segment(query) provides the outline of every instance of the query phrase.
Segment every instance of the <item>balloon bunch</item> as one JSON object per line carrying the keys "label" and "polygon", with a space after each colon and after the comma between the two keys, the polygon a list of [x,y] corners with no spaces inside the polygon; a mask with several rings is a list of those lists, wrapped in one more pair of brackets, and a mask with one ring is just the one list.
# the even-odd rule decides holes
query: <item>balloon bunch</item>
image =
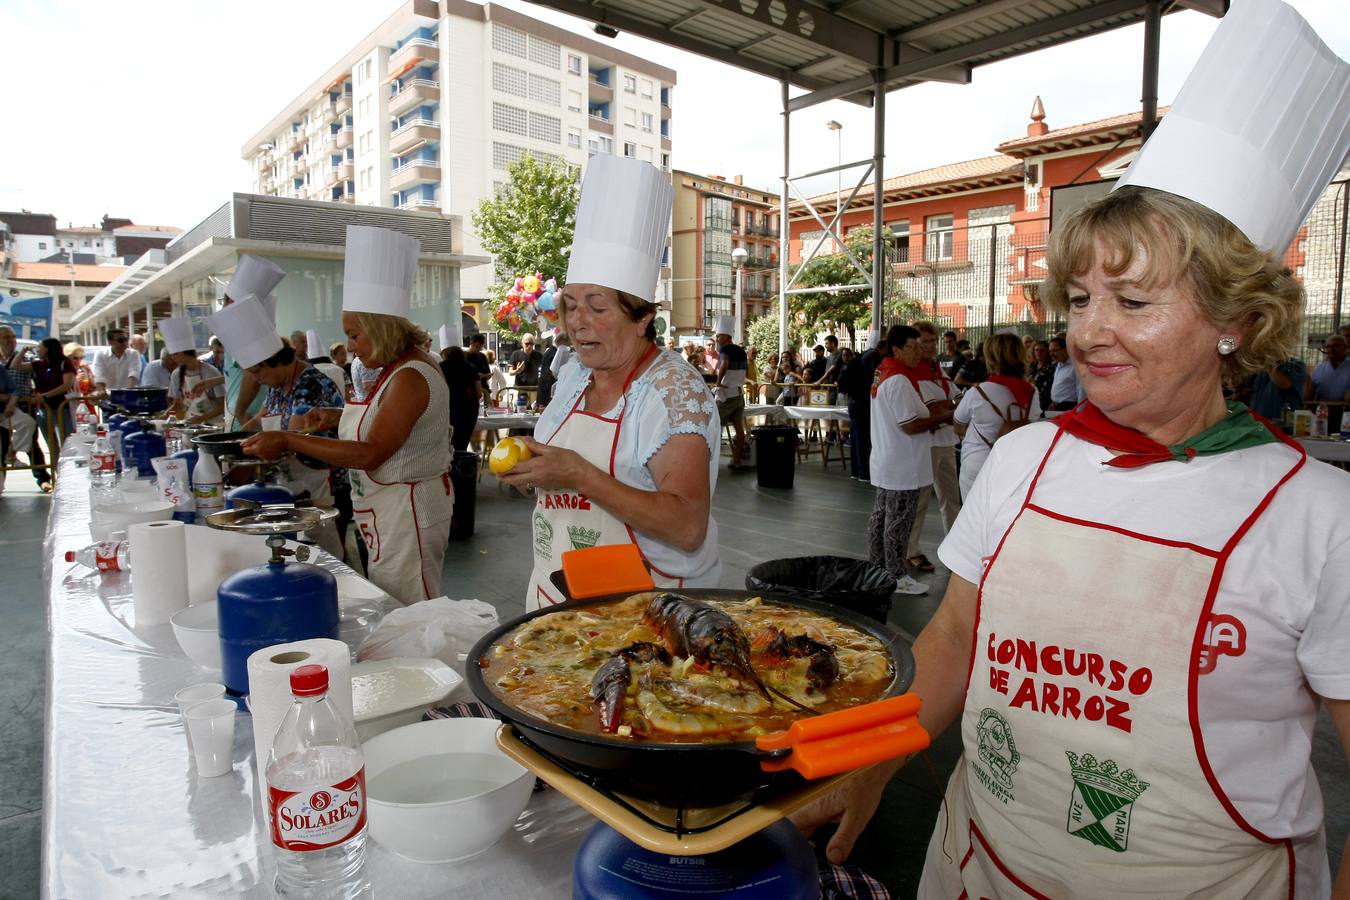
{"label": "balloon bunch", "polygon": [[495,321],[518,333],[524,328],[528,330],[541,330],[556,323],[558,319],[556,295],[559,289],[554,278],[544,279],[541,272],[517,277],[495,314]]}

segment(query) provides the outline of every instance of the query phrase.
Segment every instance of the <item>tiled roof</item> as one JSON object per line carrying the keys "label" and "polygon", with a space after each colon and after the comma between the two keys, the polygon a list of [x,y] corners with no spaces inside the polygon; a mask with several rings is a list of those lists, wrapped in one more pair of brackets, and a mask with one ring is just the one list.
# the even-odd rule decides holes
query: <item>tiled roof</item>
{"label": "tiled roof", "polygon": [[[1041,135],[1019,137],[999,144],[996,149],[1003,153],[1010,153],[1017,156],[1027,155],[1025,151],[1034,148],[1039,149],[1057,145],[1070,146],[1081,145],[1093,137],[1109,139],[1110,135],[1127,133],[1138,128],[1142,120],[1142,111],[1135,111],[1130,113],[1077,124],[1053,130]],[[1170,107],[1165,106],[1157,108],[1159,117],[1163,116]]]}
{"label": "tiled roof", "polygon": [[[944,165],[897,176],[884,180],[884,191],[888,202],[950,192],[955,189],[1021,182],[1023,177],[1021,161],[1013,157],[1001,154]],[[827,192],[811,198],[813,205],[819,207],[823,204],[832,210],[835,192]],[[869,201],[874,192],[873,184],[865,184],[859,190],[854,202]],[[794,215],[805,208],[798,200],[788,206]]]}
{"label": "tiled roof", "polygon": [[74,273],[72,277],[72,266],[62,263],[20,262],[16,261],[12,265],[11,276],[14,280],[47,283],[69,283],[73,278],[77,283],[92,284],[109,284],[125,271],[125,267],[90,265],[73,265]]}
{"label": "tiled roof", "polygon": [[81,226],[79,227],[73,227],[57,228],[57,233],[81,233],[102,234],[103,230],[98,227],[91,227]]}

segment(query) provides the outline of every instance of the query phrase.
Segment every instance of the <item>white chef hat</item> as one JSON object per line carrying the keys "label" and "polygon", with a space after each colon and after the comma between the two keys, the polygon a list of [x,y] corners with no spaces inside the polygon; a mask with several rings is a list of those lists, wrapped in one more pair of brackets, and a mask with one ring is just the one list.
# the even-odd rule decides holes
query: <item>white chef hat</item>
{"label": "white chef hat", "polygon": [[1116,187],[1129,184],[1157,189],[1191,199],[1228,219],[1260,249],[1283,253],[1350,149],[1350,67],[1330,50],[1297,12],[1279,0],[1235,0],[1181,89],[1174,104]]}
{"label": "white chef hat", "polygon": [[736,320],[734,316],[728,315],[721,315],[715,318],[714,336],[724,334],[734,336],[736,332]]}
{"label": "white chef hat", "polygon": [[259,363],[280,351],[283,345],[272,320],[255,295],[249,295],[209,317],[208,322],[238,365],[246,369]]}
{"label": "white chef hat", "polygon": [[438,350],[444,350],[453,347],[462,346],[462,328],[459,323],[448,323],[440,326],[438,333]]}
{"label": "white chef hat", "polygon": [[251,294],[260,299],[267,298],[286,274],[280,266],[269,260],[249,254],[240,254],[235,272],[225,292],[231,300],[238,301]]}
{"label": "white chef hat", "polygon": [[326,355],[326,349],[320,339],[316,329],[308,329],[306,332],[306,342],[309,356],[313,357],[317,357]]}
{"label": "white chef hat", "polygon": [[567,275],[567,283],[597,284],[633,295],[649,302],[654,300],[661,259],[669,226],[674,193],[668,177],[649,162],[598,154],[589,161],[583,181]]}
{"label": "white chef hat", "polygon": [[191,323],[187,317],[175,317],[159,321],[158,326],[164,341],[166,349],[171,353],[185,352],[195,350],[195,340]]}
{"label": "white chef hat", "polygon": [[343,296],[343,312],[361,312],[406,317],[410,309],[420,251],[420,241],[392,230],[367,226],[347,225]]}

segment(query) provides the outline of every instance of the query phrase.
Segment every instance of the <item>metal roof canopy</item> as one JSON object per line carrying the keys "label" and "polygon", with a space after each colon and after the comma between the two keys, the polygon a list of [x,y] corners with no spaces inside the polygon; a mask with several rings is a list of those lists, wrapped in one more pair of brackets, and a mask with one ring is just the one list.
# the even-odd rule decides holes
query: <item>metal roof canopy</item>
{"label": "metal roof canopy", "polygon": [[[787,258],[789,188],[824,225],[813,206],[797,189],[790,171],[790,113],[838,98],[874,108],[874,157],[810,173],[817,175],[866,166],[877,184],[883,183],[885,93],[929,81],[969,84],[975,67],[1138,23],[1146,24],[1142,72],[1145,137],[1156,120],[1158,47],[1161,15],[1187,8],[1215,16],[1225,15],[1230,0],[530,0],[536,4],[773,78],[781,82],[784,117],[784,169],[780,221],[780,349],[786,345],[787,293],[808,261],[809,255],[790,279]],[[880,301],[883,296],[882,205],[874,203],[873,264],[869,279],[875,297],[871,341],[880,338]],[[847,207],[846,203],[830,221],[831,231]],[[808,91],[790,98],[789,85]]]}

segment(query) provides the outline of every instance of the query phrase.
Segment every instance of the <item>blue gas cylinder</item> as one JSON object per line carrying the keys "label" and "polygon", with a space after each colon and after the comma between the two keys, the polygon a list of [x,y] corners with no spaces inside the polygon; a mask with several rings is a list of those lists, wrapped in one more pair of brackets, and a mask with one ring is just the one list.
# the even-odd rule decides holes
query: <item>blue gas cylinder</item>
{"label": "blue gas cylinder", "polygon": [[164,436],[152,430],[145,430],[124,435],[123,442],[124,457],[129,460],[134,460],[138,475],[142,477],[152,477],[156,475],[152,460],[165,455],[166,449]]}
{"label": "blue gas cylinder", "polygon": [[261,566],[240,571],[223,581],[217,590],[219,635],[222,653],[223,679],[228,691],[245,696],[249,691],[247,661],[252,652],[268,646],[315,638],[339,638],[339,609],[336,578],[326,570],[312,564],[274,561]]}
{"label": "blue gas cylinder", "polygon": [[139,419],[127,417],[116,427],[122,434],[124,440],[131,435],[139,432],[149,427],[147,423]]}
{"label": "blue gas cylinder", "polygon": [[179,450],[170,456],[171,459],[180,459],[186,461],[189,479],[196,466],[198,459],[198,453],[196,449]]}
{"label": "blue gas cylinder", "polygon": [[603,823],[595,825],[575,855],[572,900],[687,900],[691,895],[710,896],[740,900],[818,900],[820,893],[819,875],[812,846],[788,820],[782,820],[725,850],[702,856],[674,856],[646,850]]}
{"label": "blue gas cylinder", "polygon": [[245,500],[262,505],[283,504],[294,504],[296,495],[287,487],[274,483],[263,481],[256,481],[235,488],[229,491],[226,497],[226,509],[233,509],[235,500]]}
{"label": "blue gas cylinder", "polygon": [[104,421],[105,427],[110,431],[119,428],[123,423],[127,421],[127,417],[120,413],[114,413],[106,417]]}

